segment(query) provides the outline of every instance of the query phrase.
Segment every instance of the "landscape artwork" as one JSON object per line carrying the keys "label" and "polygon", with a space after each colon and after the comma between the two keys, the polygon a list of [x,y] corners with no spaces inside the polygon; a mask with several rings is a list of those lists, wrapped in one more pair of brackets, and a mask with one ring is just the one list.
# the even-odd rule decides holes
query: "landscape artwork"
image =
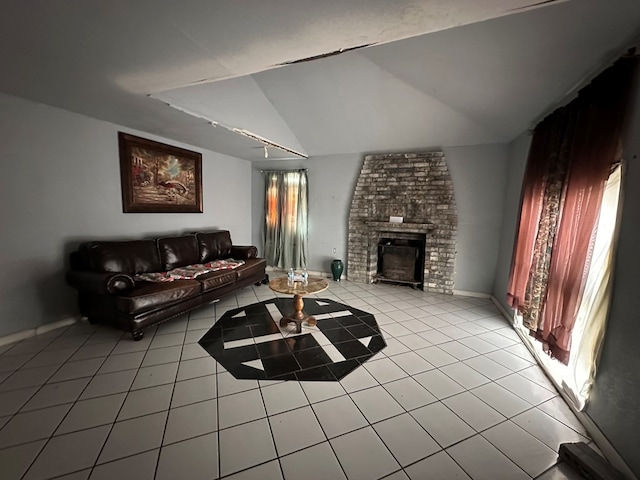
{"label": "landscape artwork", "polygon": [[119,132],[120,165],[121,173],[123,208],[124,213],[202,213],[202,191],[201,168],[202,157],[199,153]]}

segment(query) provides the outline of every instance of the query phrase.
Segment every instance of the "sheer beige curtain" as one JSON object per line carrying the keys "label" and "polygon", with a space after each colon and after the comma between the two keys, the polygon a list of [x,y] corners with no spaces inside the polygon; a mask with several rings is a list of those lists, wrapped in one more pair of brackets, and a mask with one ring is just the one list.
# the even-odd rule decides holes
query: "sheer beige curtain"
{"label": "sheer beige curtain", "polygon": [[308,224],[308,183],[306,170],[297,170],[293,171],[264,171],[266,192],[265,203],[265,222],[264,226],[265,256],[268,265],[286,269],[291,268],[306,268],[307,258]]}
{"label": "sheer beige curtain", "polygon": [[591,263],[581,303],[579,307],[572,335],[572,353],[566,370],[560,372],[562,386],[579,410],[583,409],[588,398],[597,370],[598,360],[605,332],[611,292],[613,260],[617,219],[621,185],[621,169],[619,165],[609,178],[604,192]]}

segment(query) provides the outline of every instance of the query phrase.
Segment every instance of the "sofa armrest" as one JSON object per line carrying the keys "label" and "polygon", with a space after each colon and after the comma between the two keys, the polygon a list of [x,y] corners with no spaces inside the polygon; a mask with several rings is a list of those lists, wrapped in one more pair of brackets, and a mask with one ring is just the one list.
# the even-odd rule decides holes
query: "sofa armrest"
{"label": "sofa armrest", "polygon": [[66,280],[68,284],[80,290],[88,291],[100,294],[114,294],[123,293],[132,289],[135,285],[135,281],[132,275],[124,273],[102,272],[98,272],[75,270],[69,270],[66,275]]}
{"label": "sofa armrest", "polygon": [[253,246],[232,246],[230,254],[232,258],[240,260],[245,260],[255,258],[257,257],[257,247]]}

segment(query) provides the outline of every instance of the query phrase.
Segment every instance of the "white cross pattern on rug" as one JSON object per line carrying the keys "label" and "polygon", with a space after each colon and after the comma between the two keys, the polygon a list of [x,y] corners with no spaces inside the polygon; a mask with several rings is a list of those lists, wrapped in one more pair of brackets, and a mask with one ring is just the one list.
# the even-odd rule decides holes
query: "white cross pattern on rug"
{"label": "white cross pattern on rug", "polygon": [[[386,346],[373,315],[331,300],[307,299],[306,306],[318,323],[313,327],[303,322],[301,332],[297,334],[295,325],[280,326],[280,321],[292,305],[292,300],[279,298],[250,305],[228,312],[214,325],[200,341],[201,345],[230,372],[237,378],[275,378],[294,379],[300,374],[313,377],[316,369],[323,370],[321,378],[310,378],[320,380],[331,380],[337,376],[341,377],[358,366]],[[330,374],[326,367],[330,367]]]}

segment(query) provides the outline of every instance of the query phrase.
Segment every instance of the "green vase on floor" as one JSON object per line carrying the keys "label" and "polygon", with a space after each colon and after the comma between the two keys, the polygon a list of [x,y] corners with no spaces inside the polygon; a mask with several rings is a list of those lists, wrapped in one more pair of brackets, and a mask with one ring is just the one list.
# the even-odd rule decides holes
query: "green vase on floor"
{"label": "green vase on floor", "polygon": [[331,265],[331,269],[334,281],[340,281],[341,276],[344,270],[344,265],[341,259],[336,259],[332,261]]}

